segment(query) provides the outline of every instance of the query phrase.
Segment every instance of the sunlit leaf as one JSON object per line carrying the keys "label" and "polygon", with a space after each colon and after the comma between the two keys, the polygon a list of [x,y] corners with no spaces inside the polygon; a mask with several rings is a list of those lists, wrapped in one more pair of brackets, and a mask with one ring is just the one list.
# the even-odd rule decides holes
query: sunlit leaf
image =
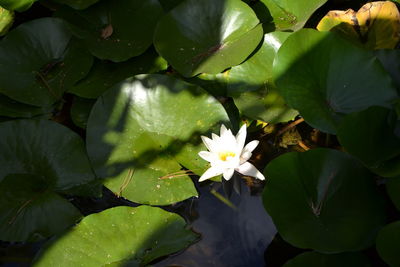
{"label": "sunlit leaf", "polygon": [[272,218],[280,234],[286,241],[295,246],[306,249],[313,249],[321,252],[332,253],[360,250],[373,244],[378,230],[385,224],[385,212],[383,199],[376,187],[373,176],[357,160],[342,152],[329,149],[316,149],[300,153],[296,152],[286,153],[270,162],[264,173],[267,181],[263,194],[263,202],[268,213]]}
{"label": "sunlit leaf", "polygon": [[147,50],[152,43],[153,33],[158,20],[163,14],[163,9],[157,0],[149,0],[145,1],[139,0],[121,0],[117,1],[111,0],[106,0],[98,3],[84,10],[80,11],[65,7],[57,11],[56,15],[66,20],[71,28],[73,34],[82,39],[91,53],[98,58],[111,60],[115,62],[120,62],[141,54]]}
{"label": "sunlit leaf", "polygon": [[321,31],[337,31],[353,39],[357,39],[364,43],[367,48],[376,49],[391,49],[395,47],[400,39],[400,14],[395,4],[389,1],[378,1],[365,4],[356,12],[351,9],[344,11],[330,11],[318,24],[317,29]]}
{"label": "sunlit leaf", "polygon": [[[105,185],[115,193],[135,202],[156,205],[165,205],[186,199],[197,194],[192,182],[186,175],[191,172],[202,174],[207,168],[206,161],[202,160],[197,154],[200,150],[206,150],[200,137],[219,127],[221,122],[228,122],[228,117],[223,107],[220,103],[201,88],[168,76],[152,74],[154,75],[139,75],[128,79],[114,86],[100,97],[93,108],[89,118],[87,130],[87,148],[91,162],[97,175],[102,178],[107,178]],[[191,171],[181,171],[181,164]]]}
{"label": "sunlit leaf", "polygon": [[33,3],[37,1],[38,0],[0,0],[0,6],[8,10],[15,10],[21,12],[26,10],[30,8]]}
{"label": "sunlit leaf", "polygon": [[155,259],[178,251],[188,246],[199,238],[196,234],[186,228],[185,220],[176,214],[167,212],[159,208],[146,206],[142,206],[135,208],[122,206],[109,209],[99,213],[87,216],[76,226],[45,246],[36,258],[33,265],[37,267],[46,266],[77,266],[81,265],[89,267],[102,266],[145,266]]}
{"label": "sunlit leaf", "polygon": [[255,8],[256,12],[259,16],[264,18],[263,23],[274,22],[276,29],[281,31],[286,30],[292,30],[296,31],[302,28],[313,13],[328,0],[295,0],[297,1],[289,0],[261,0],[260,2],[255,4]]}
{"label": "sunlit leaf", "polygon": [[157,50],[172,66],[175,69],[185,77],[191,77],[197,74],[202,73],[216,74],[228,68],[239,64],[244,61],[257,46],[262,38],[263,31],[258,19],[252,9],[240,0],[187,0],[173,9],[159,21],[154,38],[154,44]]}
{"label": "sunlit leaf", "polygon": [[8,30],[12,25],[14,21],[14,12],[3,8],[0,5],[0,36],[1,36],[5,35],[8,31]]}

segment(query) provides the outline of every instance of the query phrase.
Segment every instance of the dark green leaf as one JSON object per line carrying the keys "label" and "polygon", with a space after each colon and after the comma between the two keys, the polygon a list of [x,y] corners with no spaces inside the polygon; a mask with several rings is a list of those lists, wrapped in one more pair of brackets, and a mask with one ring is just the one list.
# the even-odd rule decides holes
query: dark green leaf
{"label": "dark green leaf", "polygon": [[386,182],[386,186],[387,192],[391,199],[393,203],[399,211],[400,209],[400,193],[399,195],[400,189],[400,177],[395,177],[391,178],[388,178]]}
{"label": "dark green leaf", "polygon": [[400,256],[399,252],[400,242],[400,221],[399,221],[389,224],[382,228],[378,235],[376,242],[376,247],[379,254],[384,261],[392,267],[400,266]]}
{"label": "dark green leaf", "polygon": [[90,68],[92,63],[92,57],[82,49],[78,43],[71,39],[71,35],[64,24],[60,19],[52,18],[42,18],[25,23],[8,33],[6,37],[0,42],[0,93],[20,102],[27,104],[46,107],[60,100],[64,91],[70,86],[86,75]]}
{"label": "dark green leaf", "polygon": [[83,129],[86,129],[88,117],[91,110],[95,102],[95,100],[90,99],[86,99],[78,97],[74,97],[70,112],[72,121],[74,122],[74,124]]}
{"label": "dark green leaf", "polygon": [[85,10],[80,11],[65,7],[57,11],[56,15],[66,20],[69,24],[72,30],[73,34],[82,39],[92,54],[101,59],[107,59],[116,62],[120,62],[141,54],[146,51],[152,43],[153,32],[159,18],[163,13],[163,9],[157,0],[121,0],[117,1],[113,0],[106,0],[98,3]]}
{"label": "dark green leaf", "polygon": [[69,89],[69,92],[84,98],[98,98],[99,96],[113,85],[127,78],[137,74],[152,73],[167,69],[167,62],[162,58],[151,48],[144,54],[121,63],[115,63],[104,60],[95,60],[95,61],[88,75]]}
{"label": "dark green leaf", "polygon": [[53,182],[41,177],[27,174],[13,174],[8,176],[0,182],[0,240],[17,242],[36,241],[58,234],[77,221],[81,216],[80,212],[69,202],[52,191]]}
{"label": "dark green leaf", "polygon": [[217,74],[225,69],[239,64],[246,59],[257,46],[262,38],[263,31],[255,14],[250,7],[241,1],[237,0],[187,0],[172,10],[159,21],[154,38],[154,44],[158,52],[179,72],[186,77],[191,77],[201,73]]}
{"label": "dark green leaf", "polygon": [[338,137],[340,142],[344,147],[346,151],[360,159],[366,166],[379,173],[379,168],[384,162],[392,159],[400,155],[400,138],[397,137],[394,132],[397,120],[396,114],[392,111],[388,109],[380,107],[372,107],[366,110],[346,115],[341,122],[338,129]]}
{"label": "dark green leaf", "polygon": [[107,178],[105,185],[118,195],[122,195],[132,201],[152,205],[165,205],[180,201],[197,194],[192,182],[181,169],[181,164],[197,174],[201,174],[208,166],[197,154],[200,150],[207,150],[201,142],[200,134],[204,135],[219,127],[220,123],[228,121],[228,117],[222,105],[201,88],[164,75],[139,75],[121,82],[103,94],[97,101],[90,114],[87,130],[87,147],[90,158],[97,175],[102,178]]}
{"label": "dark green leaf", "polygon": [[228,95],[233,96],[235,102],[242,114],[250,118],[262,120],[269,123],[285,122],[293,119],[299,113],[288,107],[273,84],[272,79],[272,69],[273,61],[278,50],[282,43],[286,40],[290,33],[280,32],[274,32],[265,35],[262,45],[253,56],[240,65],[234,67],[229,71],[228,78]]}
{"label": "dark green leaf", "polygon": [[273,74],[276,84],[284,98],[290,107],[297,109],[307,122],[312,126],[328,133],[336,133],[338,120],[345,114],[360,111],[371,106],[377,106],[390,107],[398,95],[390,77],[379,62],[374,56],[372,51],[364,50],[341,38],[337,34],[329,32],[320,32],[310,29],[303,29],[288,37],[279,50],[274,62]]}
{"label": "dark green leaf", "polygon": [[361,253],[353,253],[331,254],[322,254],[315,252],[305,252],[288,261],[283,267],[339,267],[337,266],[346,267],[368,267],[372,265],[369,262],[367,257]]}
{"label": "dark green leaf", "polygon": [[76,134],[67,128],[54,122],[43,120],[14,120],[0,123],[0,151],[0,181],[10,174],[28,174],[39,177],[47,181],[47,183],[52,185],[52,189],[58,192],[61,192],[75,186],[87,183],[93,180],[94,178],[85,150],[82,139]]}
{"label": "dark green leaf", "polygon": [[197,240],[198,236],[185,227],[185,220],[176,214],[167,212],[159,208],[146,206],[141,206],[136,208],[128,207],[117,207],[87,216],[74,228],[49,244],[39,254],[34,263],[35,267],[48,266],[127,266],[145,266],[154,259],[179,251]]}
{"label": "dark green leaf", "polygon": [[373,244],[377,232],[385,222],[384,203],[382,197],[378,192],[372,175],[357,161],[343,152],[327,149],[316,149],[301,153],[295,152],[287,153],[271,161],[265,171],[267,182],[263,195],[264,206],[272,218],[281,236],[292,245],[302,248],[308,248],[327,253],[336,253],[348,251],[356,251],[367,247]]}
{"label": "dark green leaf", "polygon": [[52,109],[51,107],[45,108],[38,107],[24,104],[18,102],[11,99],[4,95],[0,94],[0,116],[5,116],[15,118],[29,118],[34,117],[40,115],[46,115],[50,117]]}
{"label": "dark green leaf", "polygon": [[53,0],[53,1],[64,4],[68,5],[73,8],[76,9],[85,9],[99,1],[100,0]]}

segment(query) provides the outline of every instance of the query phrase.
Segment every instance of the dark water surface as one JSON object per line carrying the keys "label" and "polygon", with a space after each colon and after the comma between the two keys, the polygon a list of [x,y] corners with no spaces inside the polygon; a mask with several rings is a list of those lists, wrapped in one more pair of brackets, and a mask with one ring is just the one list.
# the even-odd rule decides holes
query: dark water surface
{"label": "dark water surface", "polygon": [[223,196],[222,189],[218,183],[208,188],[201,188],[200,198],[196,200],[197,204],[196,211],[199,217],[190,224],[193,230],[201,234],[201,240],[177,255],[173,255],[162,261],[153,265],[157,267],[174,266],[199,267],[209,266],[224,267],[252,267],[265,266],[264,255],[265,250],[271,242],[277,232],[275,227],[270,217],[266,212],[262,205],[261,196],[251,196],[248,188],[242,184],[242,192],[240,196],[233,193],[229,201],[236,207],[232,207],[221,201],[213,192],[215,189],[219,195]]}

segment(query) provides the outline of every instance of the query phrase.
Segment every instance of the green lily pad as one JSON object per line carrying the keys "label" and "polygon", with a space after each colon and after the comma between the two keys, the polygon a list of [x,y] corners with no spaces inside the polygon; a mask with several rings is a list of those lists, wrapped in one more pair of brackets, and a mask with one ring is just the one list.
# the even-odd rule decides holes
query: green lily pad
{"label": "green lily pad", "polygon": [[242,114],[250,118],[264,121],[270,123],[286,122],[293,119],[298,113],[298,112],[288,107],[283,99],[275,87],[272,81],[272,71],[273,61],[278,50],[281,45],[291,33],[281,32],[273,32],[265,35],[262,45],[253,56],[240,65],[231,68],[228,77],[228,94],[234,98],[235,103]]}
{"label": "green lily pad", "polygon": [[394,131],[397,121],[396,114],[392,111],[388,109],[380,107],[372,107],[363,111],[350,114],[345,116],[338,129],[338,137],[340,142],[344,147],[347,152],[357,157],[367,166],[373,171],[377,171],[379,174],[379,168],[384,162],[392,159],[400,155],[400,139],[395,135]]}
{"label": "green lily pad", "polygon": [[91,70],[87,76],[70,88],[68,92],[84,98],[91,98],[96,99],[103,93],[113,85],[127,78],[137,74],[153,73],[167,69],[167,62],[156,53],[153,49],[149,49],[146,53],[121,63],[114,63],[110,61],[102,60],[95,60]]}
{"label": "green lily pad", "polygon": [[241,1],[237,0],[223,0],[219,1],[209,0],[187,0],[173,9],[159,21],[154,38],[154,44],[157,50],[172,66],[175,69],[185,77],[191,77],[201,73],[217,74],[228,68],[239,64],[245,60],[257,46],[262,39],[263,31],[258,19],[253,11],[248,5]]}
{"label": "green lily pad", "polygon": [[361,253],[353,253],[331,254],[321,254],[317,252],[306,252],[299,255],[285,263],[283,267],[336,267],[340,266],[343,267],[367,267],[371,266],[370,262],[369,262],[367,257]]}
{"label": "green lily pad", "polygon": [[378,253],[383,260],[390,266],[400,266],[400,257],[399,253],[400,239],[400,221],[399,221],[389,224],[382,228],[378,235],[376,242],[376,246]]}
{"label": "green lily pad", "polygon": [[178,5],[184,1],[185,0],[159,0],[160,3],[165,11],[167,12],[174,8]]}
{"label": "green lily pad", "polygon": [[52,109],[51,107],[47,108],[43,108],[24,104],[18,102],[11,99],[4,95],[0,94],[0,116],[5,116],[15,118],[30,118],[41,115],[48,115],[48,117],[50,117]]}
{"label": "green lily pad", "polygon": [[0,181],[10,174],[28,174],[34,176],[40,177],[52,185],[53,191],[62,192],[74,186],[85,184],[95,179],[93,174],[87,157],[82,139],[76,134],[67,128],[57,123],[44,120],[14,120],[0,123],[0,157]]}
{"label": "green lily pad", "polygon": [[135,208],[122,206],[109,209],[99,213],[87,216],[75,227],[58,238],[48,243],[35,259],[34,266],[85,266],[89,267],[102,266],[128,266],[123,263],[130,263],[129,266],[145,266],[155,259],[178,251],[185,248],[198,239],[198,235],[186,228],[186,224],[183,218],[176,214],[168,212],[156,207],[142,206]]}
{"label": "green lily pad", "polygon": [[100,0],[52,0],[58,3],[65,4],[75,9],[76,9],[80,10],[85,9],[94,4],[98,2]]}
{"label": "green lily pad", "polygon": [[71,116],[71,118],[74,124],[83,129],[86,129],[87,123],[88,118],[91,110],[95,102],[95,100],[82,98],[78,97],[74,97],[70,112]]}
{"label": "green lily pad", "polygon": [[264,173],[267,178],[267,183],[263,193],[263,200],[265,208],[272,218],[280,234],[286,241],[295,246],[306,249],[312,249],[326,253],[336,253],[361,250],[373,244],[378,231],[385,223],[385,214],[384,201],[377,189],[372,175],[356,160],[347,154],[339,151],[328,149],[316,149],[301,153],[297,152],[286,153],[270,162]]}
{"label": "green lily pad", "polygon": [[400,51],[397,49],[381,49],[383,50],[379,50],[375,51],[375,54],[385,69],[391,76],[397,87],[398,88],[400,88]]}
{"label": "green lily pad", "polygon": [[305,24],[312,14],[328,0],[298,0],[294,1],[290,0],[261,0],[260,2],[256,3],[254,8],[256,12],[262,20],[263,23],[267,23],[274,22],[276,29],[281,31],[286,30],[291,30],[295,31],[301,29]]}
{"label": "green lily pad", "polygon": [[338,122],[343,114],[357,112],[372,106],[390,107],[393,101],[399,96],[391,78],[371,52],[356,46],[332,32],[320,32],[310,29],[302,29],[288,37],[279,50],[275,59],[273,69],[273,75],[276,85],[289,106],[298,110],[307,122],[312,126],[328,133],[336,134]]}
{"label": "green lily pad", "polygon": [[15,10],[21,12],[26,10],[30,8],[33,3],[37,1],[38,0],[0,0],[0,6],[8,10]]}
{"label": "green lily pad", "polygon": [[106,0],[98,3],[86,9],[81,11],[66,7],[60,8],[55,15],[62,18],[67,21],[74,35],[83,40],[88,50],[95,56],[101,59],[107,59],[116,62],[120,62],[141,54],[147,50],[152,43],[153,33],[158,20],[163,14],[163,9],[157,0],[149,0],[145,1],[139,0],[119,0],[121,1]]}
{"label": "green lily pad", "polygon": [[17,242],[36,241],[46,238],[59,233],[76,222],[81,216],[80,212],[68,201],[51,190],[54,186],[50,180],[28,174],[11,174],[0,182],[0,240],[5,241]]}
{"label": "green lily pad", "polygon": [[154,205],[166,205],[186,199],[197,194],[192,182],[181,169],[181,164],[196,174],[200,174],[207,169],[207,163],[196,155],[200,150],[207,150],[201,142],[200,135],[206,135],[212,130],[216,131],[222,122],[229,121],[226,112],[220,103],[201,88],[165,75],[152,74],[154,75],[139,75],[128,79],[114,86],[100,97],[93,108],[89,118],[87,130],[87,148],[92,165],[97,175],[102,178],[107,178],[105,185],[115,193],[135,202]]}
{"label": "green lily pad", "polygon": [[400,193],[399,195],[400,189],[400,175],[399,177],[395,177],[387,179],[386,184],[386,186],[387,192],[391,199],[393,203],[399,211],[400,209]]}
{"label": "green lily pad", "polygon": [[3,8],[0,5],[0,36],[2,36],[6,34],[12,25],[14,21],[14,12]]}
{"label": "green lily pad", "polygon": [[22,24],[8,33],[0,43],[0,93],[1,93],[17,101],[27,104],[46,107],[60,100],[64,91],[70,86],[86,75],[92,64],[92,56],[83,50],[78,42],[71,40],[71,35],[65,25],[60,19],[52,18],[42,18]]}

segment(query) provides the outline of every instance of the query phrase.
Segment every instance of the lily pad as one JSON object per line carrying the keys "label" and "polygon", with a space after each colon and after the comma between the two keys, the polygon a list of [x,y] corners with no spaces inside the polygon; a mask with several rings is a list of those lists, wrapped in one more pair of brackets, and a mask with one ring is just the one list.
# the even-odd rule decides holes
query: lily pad
{"label": "lily pad", "polygon": [[60,19],[52,18],[42,18],[22,24],[8,33],[0,43],[0,93],[1,93],[15,100],[23,103],[37,106],[46,107],[56,102],[61,100],[63,92],[70,86],[86,75],[92,64],[92,56],[88,53],[81,49],[80,44],[71,39],[71,35],[65,25]]}
{"label": "lily pad", "polygon": [[127,78],[137,74],[152,73],[167,69],[167,62],[157,54],[153,48],[151,48],[145,53],[137,57],[135,57],[125,62],[117,63],[105,60],[95,60],[91,70],[87,76],[70,88],[68,92],[84,98],[91,98],[96,99],[103,93],[113,85]]}
{"label": "lily pad", "polygon": [[149,0],[145,1],[139,0],[122,0],[118,1],[110,0],[106,0],[98,3],[86,9],[81,11],[66,7],[61,8],[56,12],[56,16],[63,18],[67,21],[74,35],[83,40],[88,50],[95,56],[101,59],[107,59],[116,62],[120,62],[141,54],[147,50],[152,43],[153,33],[158,20],[163,14],[163,9],[157,0]]}
{"label": "lily pad", "polygon": [[34,176],[40,177],[51,184],[53,191],[62,192],[72,187],[90,182],[95,178],[93,174],[87,157],[82,139],[76,134],[67,128],[57,123],[44,120],[14,120],[0,123],[0,148],[2,152],[0,155],[0,181],[9,175],[16,174],[28,174]]}
{"label": "lily pad", "polygon": [[198,239],[198,235],[185,228],[186,224],[183,218],[176,214],[167,212],[159,208],[146,206],[142,206],[135,208],[122,206],[109,209],[99,213],[87,216],[75,227],[58,238],[48,243],[35,259],[34,266],[85,266],[89,267],[100,266],[127,266],[122,263],[129,263],[129,266],[145,266],[155,259],[178,251],[185,248]]}
{"label": "lily pad", "polygon": [[399,211],[400,209],[400,193],[399,195],[400,189],[400,175],[399,177],[395,177],[387,179],[386,184],[386,186],[387,192],[391,199],[393,203]]}
{"label": "lily pad", "polygon": [[255,119],[262,120],[269,123],[285,122],[293,119],[299,113],[288,107],[283,99],[275,87],[272,80],[272,71],[273,61],[278,50],[281,45],[288,37],[292,33],[280,32],[273,32],[265,35],[262,45],[253,56],[240,65],[231,68],[228,77],[228,95],[232,96],[241,113],[250,118]]}
{"label": "lily pad", "polygon": [[52,111],[51,107],[47,108],[43,108],[24,104],[18,102],[11,99],[4,95],[0,94],[0,116],[5,116],[15,118],[30,118],[41,115],[48,115],[49,118],[50,116]]}
{"label": "lily pad", "polygon": [[366,110],[346,115],[340,124],[338,131],[338,137],[340,142],[344,147],[347,152],[357,157],[367,166],[373,171],[377,171],[379,175],[379,168],[381,164],[398,156],[400,156],[400,139],[394,133],[397,121],[397,117],[394,111],[380,107],[372,107]]}
{"label": "lily pad", "polygon": [[65,4],[75,9],[79,9],[80,10],[85,9],[94,4],[98,2],[100,0],[52,0],[54,1],[63,4]]}
{"label": "lily pad", "polygon": [[286,153],[270,162],[265,171],[267,183],[263,193],[263,200],[265,208],[272,218],[280,234],[286,241],[295,246],[306,249],[312,249],[326,253],[336,253],[361,250],[373,244],[378,231],[385,223],[384,201],[377,189],[373,177],[370,172],[366,169],[356,160],[347,154],[339,151],[328,149],[316,149],[301,153],[297,152]]}
{"label": "lily pad", "polygon": [[114,86],[100,97],[93,108],[89,118],[87,130],[87,148],[92,165],[97,175],[102,178],[107,178],[105,185],[115,193],[135,202],[154,205],[165,205],[186,199],[197,194],[192,182],[187,176],[188,171],[181,171],[181,164],[194,173],[200,174],[208,168],[205,161],[198,157],[197,153],[202,150],[207,150],[201,142],[200,135],[207,135],[211,130],[215,132],[222,122],[229,121],[228,116],[220,103],[201,88],[165,75],[152,74],[154,75],[139,75],[128,79]]}
{"label": "lily pad", "polygon": [[357,39],[363,43],[367,48],[374,49],[391,49],[395,48],[400,39],[400,14],[395,4],[389,1],[377,1],[375,2],[367,3],[356,12],[351,9],[344,11],[331,11],[319,22],[317,29],[321,31],[337,31],[353,39]]}
{"label": "lily pad", "polygon": [[41,177],[28,174],[11,174],[0,182],[0,240],[5,241],[16,242],[37,241],[59,233],[76,222],[81,216],[80,212],[70,203],[52,190],[53,185],[52,181]]}
{"label": "lily pad", "polygon": [[382,259],[390,266],[396,267],[400,265],[400,257],[398,249],[400,245],[400,220],[387,225],[383,228],[381,230],[378,235],[376,242],[376,247],[379,254]]}
{"label": "lily pad", "polygon": [[367,257],[361,253],[353,253],[331,254],[321,254],[317,252],[305,252],[288,261],[288,262],[283,265],[283,267],[335,267],[341,266],[342,267],[353,267],[357,266],[360,267],[367,267],[371,266],[370,262],[369,262]]}
{"label": "lily pad", "polygon": [[71,116],[71,118],[74,124],[83,129],[86,129],[87,123],[88,118],[91,110],[95,102],[95,100],[82,98],[78,97],[74,97],[70,112]]}
{"label": "lily pad", "polygon": [[287,30],[291,30],[295,31],[301,29],[305,24],[312,14],[328,0],[298,0],[294,1],[290,0],[262,0],[254,6],[257,14],[264,19],[262,22],[265,23],[273,22],[275,24],[276,30],[282,31]]}
{"label": "lily pad", "polygon": [[381,49],[383,50],[379,50],[375,51],[375,54],[382,64],[385,69],[391,76],[397,88],[400,88],[400,50],[396,49]]}
{"label": "lily pad", "polygon": [[291,108],[297,109],[307,122],[312,126],[328,133],[336,134],[338,122],[344,114],[361,111],[371,106],[391,107],[392,102],[399,96],[393,84],[392,79],[375,57],[372,52],[356,46],[332,32],[320,32],[310,29],[302,29],[288,37],[279,50],[274,61],[273,74],[276,84],[285,100]]}
{"label": "lily pad", "polygon": [[26,10],[30,8],[33,3],[37,1],[38,0],[0,0],[0,6],[8,10],[15,10],[21,12]]}
{"label": "lily pad", "polygon": [[159,21],[154,38],[154,44],[157,50],[172,66],[175,69],[185,77],[191,77],[201,73],[217,74],[228,68],[239,64],[245,60],[257,46],[262,39],[263,31],[258,19],[253,11],[248,5],[241,1],[237,0],[187,0],[173,9]]}
{"label": "lily pad", "polygon": [[12,25],[14,21],[14,12],[3,8],[0,5],[0,36],[1,36],[5,35],[8,31],[8,30]]}

